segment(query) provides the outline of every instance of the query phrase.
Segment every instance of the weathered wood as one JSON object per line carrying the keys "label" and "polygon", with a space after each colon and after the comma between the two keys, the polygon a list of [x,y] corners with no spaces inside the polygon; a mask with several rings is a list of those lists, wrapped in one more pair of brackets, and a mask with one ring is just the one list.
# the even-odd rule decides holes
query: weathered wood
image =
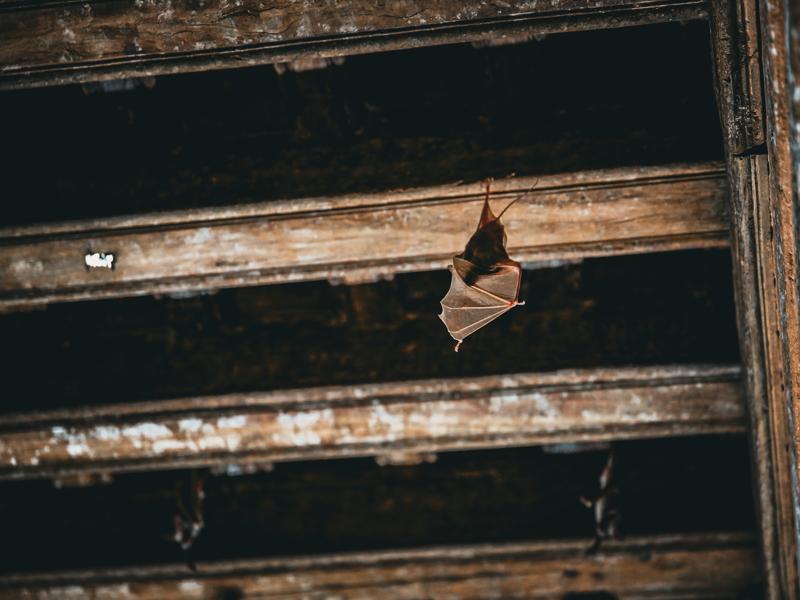
{"label": "weathered wood", "polygon": [[650,368],[606,369],[352,386],[230,395],[0,416],[0,480],[42,476],[61,477],[84,472],[141,470],[361,456],[395,457],[399,455],[454,450],[744,431],[744,409],[737,367],[654,367]]}
{"label": "weathered wood", "polygon": [[[401,272],[444,268],[451,256],[461,250],[479,215],[483,185],[473,184],[333,198],[319,198],[15,228],[0,229],[0,308],[11,309],[58,301],[183,292],[324,278],[356,282]],[[725,179],[717,163],[583,172],[565,175],[501,180],[493,185],[493,200],[498,207],[535,186],[528,196],[515,206],[508,219],[509,252],[520,262],[727,245]],[[84,255],[100,252],[114,254],[114,269],[87,268]]]}
{"label": "weathered wood", "polygon": [[377,597],[397,599],[436,598],[555,598],[570,593],[605,591],[621,599],[713,598],[737,596],[759,582],[758,554],[749,534],[718,533],[643,537],[604,543],[597,554],[586,554],[587,540],[482,545],[320,556],[237,561],[202,565],[197,573],[188,573],[185,565],[10,576],[0,578],[0,598],[48,599],[57,597],[82,598],[124,597],[139,600],[163,600],[182,598],[247,598],[300,595],[305,598],[356,598]]}
{"label": "weathered wood", "polygon": [[[717,93],[725,139],[731,185],[732,247],[736,301],[745,383],[748,400],[754,469],[764,551],[768,597],[773,598],[796,598],[798,593],[796,503],[796,483],[792,480],[796,454],[790,443],[791,415],[787,410],[784,373],[786,357],[779,338],[787,335],[780,311],[784,306],[779,302],[784,281],[780,266],[780,250],[774,239],[776,228],[774,218],[775,190],[769,188],[768,181],[775,168],[774,134],[765,130],[764,105],[771,106],[775,92],[773,82],[762,89],[762,60],[768,63],[776,52],[770,44],[759,43],[758,6],[755,1],[743,0],[738,2],[714,1],[709,8],[716,68]],[[772,82],[768,69],[763,75],[763,81]]]}
{"label": "weathered wood", "polygon": [[797,554],[800,547],[800,491],[798,487],[798,470],[800,466],[800,424],[797,419],[800,414],[800,191],[799,187],[800,155],[797,144],[800,139],[797,77],[800,66],[798,51],[800,11],[794,3],[779,0],[775,2],[759,2],[763,51],[769,183],[765,201],[759,208],[762,233],[757,242],[759,250],[770,260],[763,269],[762,283],[766,297],[765,310],[766,346],[773,375],[769,398],[774,451],[780,459],[776,464],[776,476],[780,485],[778,500],[782,518],[781,548],[783,553],[780,564],[787,588],[787,598],[800,598],[800,576],[798,570]]}
{"label": "weathered wood", "polygon": [[163,74],[274,63],[312,60],[351,54],[403,49],[428,45],[525,38],[541,34],[704,18],[706,4],[700,0],[604,0],[600,3],[581,0],[515,3],[438,1],[432,4],[408,0],[396,0],[378,5],[360,0],[268,4],[255,0],[230,5],[224,1],[201,2],[160,0],[130,2],[118,1],[52,5],[4,0],[0,7],[0,89]]}

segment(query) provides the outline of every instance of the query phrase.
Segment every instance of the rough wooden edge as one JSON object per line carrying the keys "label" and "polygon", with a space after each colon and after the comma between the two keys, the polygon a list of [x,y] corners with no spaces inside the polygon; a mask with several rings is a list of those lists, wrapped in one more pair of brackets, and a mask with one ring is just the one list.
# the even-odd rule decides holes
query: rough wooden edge
{"label": "rough wooden edge", "polygon": [[[201,292],[220,288],[321,279],[347,283],[372,281],[399,273],[444,268],[465,243],[482,200],[483,184],[477,183],[331,198],[313,198],[207,209],[0,229],[0,311],[27,308],[52,302],[157,294]],[[728,244],[726,184],[720,163],[601,170],[531,178],[511,178],[494,183],[492,201],[500,205],[536,186],[523,202],[518,203],[506,224],[511,254],[521,262],[694,248],[724,247]],[[116,255],[115,269],[86,269],[83,255],[88,251],[111,251]]]}
{"label": "rough wooden edge", "polygon": [[765,126],[763,83],[767,90],[767,105],[773,92],[769,76],[763,77],[761,65],[765,56],[771,53],[759,38],[759,8],[757,0],[713,0],[709,7],[717,95],[725,140],[731,188],[732,251],[738,325],[743,362],[743,378],[747,395],[756,493],[762,538],[768,598],[797,598],[797,584],[796,485],[792,480],[794,453],[791,449],[790,425],[783,394],[784,365],[777,333],[781,328],[777,311],[777,256],[772,240],[773,225],[770,210],[774,195],[767,184],[771,168]]}
{"label": "rough wooden edge", "polygon": [[137,567],[61,573],[40,573],[0,576],[0,599],[102,598],[123,597],[135,600],[166,600],[176,598],[219,598],[221,591],[235,592],[237,598],[300,596],[304,598],[354,598],[377,597],[392,599],[505,597],[510,598],[554,598],[570,593],[606,591],[620,598],[702,598],[733,597],[759,581],[758,555],[751,535],[740,533],[714,533],[638,537],[604,543],[598,553],[587,554],[591,540],[560,541],[444,547],[415,550],[395,550],[306,557],[245,560],[200,564],[194,574],[184,565]]}
{"label": "rough wooden edge", "polygon": [[765,208],[764,220],[770,234],[761,241],[765,251],[772,255],[773,263],[766,275],[766,286],[771,284],[773,317],[771,347],[776,370],[780,372],[781,378],[773,393],[773,401],[776,411],[780,410],[780,437],[776,435],[775,445],[788,457],[780,467],[792,470],[785,482],[785,495],[792,494],[792,513],[786,516],[787,539],[785,546],[795,554],[787,556],[785,569],[790,579],[792,599],[800,597],[800,556],[797,551],[800,546],[800,456],[800,421],[797,416],[800,411],[800,182],[800,127],[800,95],[798,91],[800,27],[800,11],[795,3],[776,0],[760,3],[761,31],[763,47],[766,98],[767,146],[769,161],[769,206]]}
{"label": "rough wooden edge", "polygon": [[79,474],[194,467],[219,467],[240,470],[279,461],[374,456],[389,462],[439,451],[719,433],[744,433],[744,405],[738,367],[700,365],[583,370],[318,388],[180,399],[0,416],[0,479],[75,476]]}
{"label": "rough wooden edge", "polygon": [[[408,49],[436,45],[506,39],[511,41],[560,32],[612,28],[676,21],[683,22],[706,17],[705,0],[633,0],[629,2],[610,1],[596,2],[589,8],[579,3],[580,9],[553,10],[548,4],[544,9],[532,7],[529,11],[506,14],[498,8],[496,17],[477,20],[468,16],[486,10],[485,3],[463,6],[458,19],[441,22],[431,19],[434,24],[386,29],[384,25],[344,34],[303,39],[302,35],[276,41],[273,35],[261,42],[248,39],[228,41],[227,37],[211,47],[205,41],[198,50],[175,52],[146,52],[132,47],[123,54],[109,57],[82,54],[77,62],[71,53],[54,55],[51,63],[32,66],[17,66],[13,63],[0,65],[0,90],[190,72],[278,63],[296,63],[359,54]],[[68,27],[72,15],[78,16],[90,3],[65,3],[63,7],[37,6],[31,3],[6,3],[0,17],[13,19],[16,11],[59,11],[60,27],[32,33],[57,50],[62,47],[65,35],[74,40],[77,33]],[[168,38],[183,26],[181,20],[169,17],[163,20],[164,37]],[[208,20],[207,29],[219,29],[219,20],[229,19],[223,15]],[[87,36],[87,31],[79,30],[78,35]],[[209,33],[204,39],[213,38],[215,34]],[[136,12],[132,5],[128,10]]]}

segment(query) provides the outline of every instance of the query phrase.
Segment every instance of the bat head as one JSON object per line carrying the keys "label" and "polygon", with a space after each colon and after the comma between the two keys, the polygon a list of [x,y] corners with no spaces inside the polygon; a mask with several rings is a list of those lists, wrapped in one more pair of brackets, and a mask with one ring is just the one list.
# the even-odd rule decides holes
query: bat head
{"label": "bat head", "polygon": [[499,261],[509,258],[505,248],[506,240],[506,235],[504,227],[499,220],[493,213],[487,199],[484,203],[483,210],[476,230],[469,240],[463,252],[460,256],[480,268],[488,270]]}

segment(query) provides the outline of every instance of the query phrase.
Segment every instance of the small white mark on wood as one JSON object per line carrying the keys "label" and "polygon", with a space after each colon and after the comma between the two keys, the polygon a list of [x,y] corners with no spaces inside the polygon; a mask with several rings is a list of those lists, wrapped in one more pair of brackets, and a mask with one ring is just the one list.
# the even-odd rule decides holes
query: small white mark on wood
{"label": "small white mark on wood", "polygon": [[91,268],[99,268],[114,269],[114,262],[115,258],[113,253],[94,252],[85,254],[84,259],[86,267]]}
{"label": "small white mark on wood", "polygon": [[181,592],[191,593],[194,592],[202,592],[204,588],[203,584],[197,581],[193,580],[188,580],[180,583],[179,588]]}

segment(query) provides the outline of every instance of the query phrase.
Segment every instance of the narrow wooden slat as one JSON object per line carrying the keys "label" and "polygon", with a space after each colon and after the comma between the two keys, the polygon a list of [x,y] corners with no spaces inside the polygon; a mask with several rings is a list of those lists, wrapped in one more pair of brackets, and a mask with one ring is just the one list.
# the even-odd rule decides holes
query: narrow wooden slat
{"label": "narrow wooden slat", "polygon": [[[0,308],[7,310],[57,301],[196,291],[218,288],[315,279],[373,280],[385,274],[444,268],[452,255],[460,251],[474,228],[482,200],[483,184],[470,184],[331,198],[320,198],[87,221],[0,230]],[[529,179],[512,178],[494,183],[493,203],[498,207],[535,185],[533,192],[506,216],[510,252],[517,260],[526,261],[719,246],[727,245],[726,213],[727,187],[721,164],[713,163],[591,171]],[[87,268],[83,257],[90,252],[114,253],[114,269]]]}
{"label": "narrow wooden slat", "polygon": [[605,543],[597,554],[586,554],[590,540],[467,546],[278,559],[251,560],[199,565],[198,572],[191,575],[185,565],[10,576],[0,578],[0,599],[99,598],[129,598],[133,600],[164,600],[182,598],[260,597],[347,598],[379,597],[394,599],[429,598],[558,598],[566,594],[604,590],[621,599],[711,598],[737,597],[743,590],[759,581],[758,553],[749,534],[721,533],[643,537]]}
{"label": "narrow wooden slat", "polygon": [[413,0],[394,0],[377,4],[363,0],[268,3],[257,0],[245,0],[232,4],[225,1],[155,0],[39,3],[26,1],[2,0],[0,10],[0,89],[236,67],[279,62],[305,61],[351,54],[413,48],[418,46],[525,37],[564,31],[606,28],[704,18],[706,4],[701,0],[576,0],[515,3],[441,0],[432,3]]}
{"label": "narrow wooden slat", "polygon": [[492,448],[545,443],[576,442],[744,431],[744,409],[738,367],[699,366],[604,369],[336,387],[243,394],[11,415],[0,418],[0,479],[70,475],[83,472],[138,470],[356,456],[389,456],[472,448]]}

